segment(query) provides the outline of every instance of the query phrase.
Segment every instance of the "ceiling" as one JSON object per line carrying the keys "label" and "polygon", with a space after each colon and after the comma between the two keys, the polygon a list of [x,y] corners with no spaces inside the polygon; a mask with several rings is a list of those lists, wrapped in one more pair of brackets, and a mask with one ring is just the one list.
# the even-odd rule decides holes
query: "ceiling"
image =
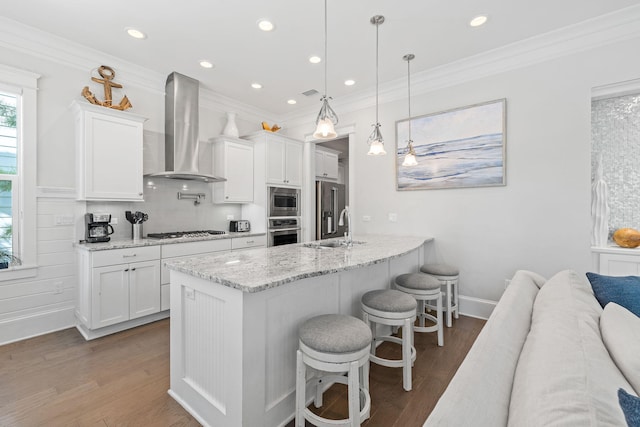
{"label": "ceiling", "polygon": [[[112,0],[106,3],[83,0],[4,0],[1,14],[8,18],[90,47],[166,75],[174,71],[199,79],[203,87],[276,115],[291,114],[314,105],[320,106],[319,98],[324,91],[324,62],[312,65],[307,59],[312,55],[324,56],[323,0],[309,0]],[[373,15],[384,15],[385,21],[379,28],[379,83],[403,78],[408,70],[402,56],[412,52],[416,56],[411,65],[412,73],[426,70],[637,4],[637,0],[541,0],[526,2],[507,0],[385,0],[328,0],[328,95],[337,99],[374,89],[376,80],[375,59],[376,28],[369,21]],[[473,28],[468,25],[470,18],[485,13],[489,19],[483,27]],[[148,34],[145,40],[136,40],[126,34],[125,27],[135,27]],[[275,24],[275,31],[265,32],[258,29],[257,20],[267,18]],[[215,68],[205,69],[197,64],[203,59],[211,61]],[[307,97],[301,93],[315,88],[321,94]],[[355,79],[355,86],[344,86],[345,79]],[[262,84],[263,88],[258,90],[251,88],[253,81]],[[288,105],[288,99],[295,99],[298,104]]]}

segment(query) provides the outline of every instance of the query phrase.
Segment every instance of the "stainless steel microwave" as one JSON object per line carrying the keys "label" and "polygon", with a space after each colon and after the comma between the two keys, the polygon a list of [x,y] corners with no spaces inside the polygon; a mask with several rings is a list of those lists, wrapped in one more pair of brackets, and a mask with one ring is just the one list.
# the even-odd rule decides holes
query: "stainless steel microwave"
{"label": "stainless steel microwave", "polygon": [[300,190],[298,189],[275,187],[269,187],[269,210],[268,217],[285,216],[300,216]]}

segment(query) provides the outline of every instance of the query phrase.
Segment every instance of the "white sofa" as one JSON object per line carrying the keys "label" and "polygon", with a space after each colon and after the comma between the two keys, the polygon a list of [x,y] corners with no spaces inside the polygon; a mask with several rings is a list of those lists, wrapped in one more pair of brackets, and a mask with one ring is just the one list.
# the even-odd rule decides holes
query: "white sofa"
{"label": "white sofa", "polygon": [[586,277],[573,271],[563,271],[548,280],[532,272],[517,271],[488,321],[446,390],[425,423],[424,427],[441,426],[599,426],[626,426],[624,415],[618,402],[617,392],[620,387],[633,395],[634,390],[611,358],[602,339],[599,322],[603,310],[595,298],[590,284]]}

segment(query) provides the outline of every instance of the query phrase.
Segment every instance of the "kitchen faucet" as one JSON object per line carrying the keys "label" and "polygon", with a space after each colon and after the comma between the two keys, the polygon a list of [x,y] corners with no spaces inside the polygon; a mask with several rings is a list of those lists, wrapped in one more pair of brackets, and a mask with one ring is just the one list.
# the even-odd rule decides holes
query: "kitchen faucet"
{"label": "kitchen faucet", "polygon": [[352,236],[352,231],[351,216],[350,211],[348,206],[345,206],[340,215],[338,225],[340,226],[344,226],[344,217],[346,212],[347,220],[347,230],[344,234],[345,239],[345,243],[348,247],[352,247],[353,243]]}

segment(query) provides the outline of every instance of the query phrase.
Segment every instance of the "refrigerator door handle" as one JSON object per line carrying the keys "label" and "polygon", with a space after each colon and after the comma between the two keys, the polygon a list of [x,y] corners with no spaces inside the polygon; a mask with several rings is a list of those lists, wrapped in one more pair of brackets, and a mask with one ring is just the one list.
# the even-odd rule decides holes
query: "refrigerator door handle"
{"label": "refrigerator door handle", "polygon": [[[331,210],[336,218],[340,214],[336,211],[338,207],[338,188],[332,186],[331,191]],[[332,225],[333,225],[331,232],[333,234],[337,233],[337,225],[338,221],[334,220]]]}

